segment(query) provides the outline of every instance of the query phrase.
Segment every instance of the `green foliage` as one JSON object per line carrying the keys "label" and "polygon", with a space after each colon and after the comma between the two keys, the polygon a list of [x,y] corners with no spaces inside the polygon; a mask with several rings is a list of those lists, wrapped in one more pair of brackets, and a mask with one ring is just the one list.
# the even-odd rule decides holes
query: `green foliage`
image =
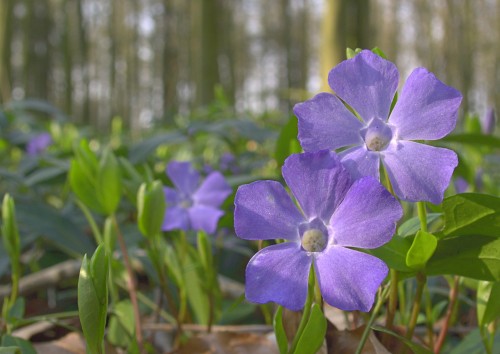
{"label": "green foliage", "polygon": [[165,196],[162,183],[159,181],[154,181],[150,183],[144,183],[140,186],[137,197],[138,219],[138,226],[143,235],[149,238],[156,237],[161,231],[164,218],[165,209],[166,207]]}
{"label": "green foliage", "polygon": [[500,282],[491,282],[481,281],[478,283],[477,294],[477,316],[479,325],[483,327],[500,318]]}
{"label": "green foliage", "polygon": [[[3,335],[1,338],[1,347],[7,347],[8,349],[5,353],[13,353],[32,354],[36,354],[35,350],[30,342],[24,339],[9,335]],[[13,348],[17,348],[17,350]]]}
{"label": "green foliage", "polygon": [[274,155],[279,168],[281,167],[288,156],[294,153],[298,153],[302,150],[300,146],[299,142],[297,138],[298,133],[297,120],[295,117],[291,117],[281,130],[276,143],[275,153]]}
{"label": "green foliage", "polygon": [[109,271],[108,266],[108,258],[106,254],[104,246],[100,244],[89,262],[85,254],[82,263],[78,284],[78,306],[80,321],[87,344],[88,353],[103,353],[103,342],[108,306],[108,294],[107,279]]}
{"label": "green foliage", "polygon": [[443,232],[444,237],[472,235],[481,235],[495,237],[500,237],[500,198],[483,194],[478,194],[469,193],[456,195],[446,198],[443,202],[443,206],[445,225]]}
{"label": "green foliage", "polygon": [[281,354],[286,354],[288,351],[288,341],[283,324],[282,314],[283,312],[283,308],[282,306],[278,306],[274,316],[273,323],[274,332],[276,337],[276,339],[280,353]]}
{"label": "green foliage", "polygon": [[105,150],[99,161],[96,156],[90,149],[86,141],[82,140],[75,148],[75,157],[71,162],[69,174],[69,181],[72,189],[81,201],[88,207],[93,210],[102,214],[109,215],[114,213],[120,201],[122,188],[121,173],[118,163],[112,152],[108,149]]}
{"label": "green foliage", "polygon": [[302,334],[298,342],[294,353],[301,354],[315,354],[323,344],[325,337],[327,326],[327,321],[323,314],[322,310],[320,308],[318,304],[313,304],[309,318]]}
{"label": "green foliage", "polygon": [[430,233],[420,230],[419,230],[415,236],[412,244],[406,255],[406,265],[411,268],[416,270],[420,270],[424,268],[426,263],[433,254],[436,248],[437,244],[437,240],[435,236]]}

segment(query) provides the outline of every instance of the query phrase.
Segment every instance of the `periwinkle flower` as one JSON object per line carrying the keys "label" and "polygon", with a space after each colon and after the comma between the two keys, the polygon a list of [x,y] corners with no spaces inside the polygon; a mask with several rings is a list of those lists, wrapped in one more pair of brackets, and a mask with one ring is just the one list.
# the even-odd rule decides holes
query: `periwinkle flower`
{"label": "periwinkle flower", "polygon": [[32,137],[28,143],[26,147],[26,150],[27,154],[32,155],[32,156],[37,155],[45,151],[52,143],[53,142],[50,134],[46,132],[43,132]]}
{"label": "periwinkle flower", "polygon": [[[455,128],[457,113],[462,97],[459,91],[442,83],[431,73],[424,68],[417,68],[409,76],[390,115],[390,108],[398,86],[399,72],[394,64],[367,50],[363,50],[360,54],[341,63],[331,70],[328,77],[329,83],[335,94],[321,93],[309,100],[298,104],[294,108],[294,112],[298,118],[299,139],[303,149],[307,151],[347,148],[340,153],[341,159],[354,178],[369,175],[379,179],[379,164],[383,163],[395,192],[401,199],[411,201],[429,201],[436,204],[441,202],[454,170],[458,163],[457,155],[452,151],[415,142],[421,140],[436,140],[445,136]],[[360,116],[359,120],[342,102],[346,103]]]}
{"label": "periwinkle flower", "polygon": [[396,222],[402,217],[402,209],[398,202],[380,183],[369,175],[352,183],[350,174],[342,165],[337,155],[329,149],[310,153],[295,154],[288,157],[283,166],[282,174],[298,204],[298,209],[283,186],[274,180],[259,181],[239,187],[235,199],[234,223],[237,236],[247,240],[283,239],[288,241],[264,248],[253,256],[246,269],[246,297],[249,301],[257,303],[275,302],[291,310],[298,311],[305,305],[309,272],[313,264],[322,295],[327,303],[343,310],[353,310],[370,311],[376,292],[389,270],[384,262],[374,256],[352,249],[352,247],[369,249],[379,247],[390,240],[395,230]]}
{"label": "periwinkle flower", "polygon": [[216,171],[212,172],[200,184],[200,175],[189,162],[181,162],[173,161],[168,164],[166,172],[176,188],[164,187],[167,206],[162,230],[166,231],[175,229],[188,230],[202,230],[208,233],[214,233],[216,229],[218,221],[224,212],[218,208],[232,192],[231,188],[227,183],[221,173]]}

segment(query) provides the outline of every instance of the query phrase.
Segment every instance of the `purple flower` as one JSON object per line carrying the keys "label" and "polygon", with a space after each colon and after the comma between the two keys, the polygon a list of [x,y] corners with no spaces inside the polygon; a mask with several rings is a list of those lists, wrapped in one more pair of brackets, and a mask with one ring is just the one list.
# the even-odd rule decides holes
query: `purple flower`
{"label": "purple flower", "polygon": [[52,143],[53,142],[50,134],[46,132],[45,132],[38,134],[31,138],[26,147],[26,150],[27,154],[32,155],[32,156],[37,155],[45,151]]}
{"label": "purple flower", "polygon": [[396,222],[402,217],[402,210],[398,202],[380,183],[370,176],[362,178],[352,184],[349,172],[342,166],[337,155],[328,149],[316,152],[290,155],[285,162],[282,171],[283,177],[300,207],[296,207],[283,186],[275,181],[259,181],[239,187],[235,199],[235,229],[238,237],[248,240],[284,239],[289,242],[272,245],[261,250],[249,261],[246,271],[246,296],[248,300],[257,303],[275,302],[291,310],[298,311],[305,305],[309,273],[312,263],[323,297],[327,303],[343,310],[353,310],[370,311],[376,292],[389,270],[384,262],[373,256],[351,249],[351,247],[371,249],[381,246],[390,240],[395,230]]}
{"label": "purple flower", "polygon": [[496,119],[495,112],[493,107],[490,107],[487,111],[486,113],[481,120],[481,126],[483,134],[488,135],[494,134],[493,133],[495,129],[496,121]]}
{"label": "purple flower", "polygon": [[231,188],[227,183],[221,173],[215,171],[210,173],[200,185],[200,175],[192,166],[189,162],[178,162],[174,161],[169,163],[166,172],[176,188],[164,187],[167,204],[164,221],[162,229],[165,231],[176,229],[189,230],[202,230],[208,233],[214,233],[219,219],[224,213],[219,207],[232,192]]}
{"label": "purple flower", "polygon": [[[321,93],[309,100],[295,106],[294,111],[298,118],[299,139],[304,151],[314,151],[324,149],[335,149],[347,147],[340,155],[343,162],[354,178],[369,175],[379,179],[379,170],[380,160],[384,164],[395,192],[401,199],[412,201],[423,200],[438,203],[442,202],[444,191],[449,184],[454,169],[458,163],[457,155],[451,150],[421,144],[413,140],[435,140],[444,137],[454,129],[462,96],[457,90],[444,84],[424,68],[416,68],[408,78],[390,115],[390,107],[398,85],[399,74],[394,64],[368,51],[364,50],[354,58],[342,62],[329,72],[329,84],[336,94]],[[359,114],[360,120],[345,106],[344,101]]]}

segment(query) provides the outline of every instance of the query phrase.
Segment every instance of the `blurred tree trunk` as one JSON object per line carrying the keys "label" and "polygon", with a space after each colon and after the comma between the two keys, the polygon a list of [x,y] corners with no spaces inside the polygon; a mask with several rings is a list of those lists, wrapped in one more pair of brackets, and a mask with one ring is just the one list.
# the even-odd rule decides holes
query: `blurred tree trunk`
{"label": "blurred tree trunk", "polygon": [[370,0],[324,0],[324,9],[322,23],[322,40],[320,46],[320,54],[322,90],[328,91],[329,87],[327,81],[328,74],[331,69],[341,61],[345,59],[345,51],[347,47],[364,49],[373,47],[371,40],[370,11]]}
{"label": "blurred tree trunk", "polygon": [[0,82],[0,102],[8,102],[11,98],[12,81],[11,70],[11,46],[13,22],[13,10],[14,4],[13,0],[3,0],[0,4]]}
{"label": "blurred tree trunk", "polygon": [[177,17],[179,9],[176,8],[176,0],[163,0],[164,10],[163,27],[164,25],[163,33],[164,37],[162,58],[163,78],[162,82],[163,86],[163,115],[167,123],[171,123],[178,108],[177,86],[179,79],[179,69],[178,54],[179,46],[177,25],[178,27]]}
{"label": "blurred tree trunk", "polygon": [[90,107],[90,97],[89,93],[90,88],[89,57],[89,48],[87,36],[87,31],[85,21],[83,14],[83,4],[84,0],[78,0],[77,13],[76,19],[78,31],[78,38],[80,53],[80,67],[82,80],[83,96],[82,116],[81,121],[86,124],[91,124]]}
{"label": "blurred tree trunk", "polygon": [[69,115],[73,115],[73,77],[72,72],[74,63],[73,62],[73,48],[72,44],[74,39],[72,21],[72,14],[76,13],[75,9],[76,2],[72,0],[68,0],[64,5],[64,28],[63,37],[61,41],[61,46],[63,59],[64,81],[65,85],[64,90],[64,111]]}
{"label": "blurred tree trunk", "polygon": [[198,59],[201,65],[200,78],[198,88],[197,100],[200,105],[206,105],[210,103],[214,100],[214,86],[219,83],[218,54],[218,36],[217,31],[218,15],[217,0],[201,0],[201,36],[199,37],[201,41],[201,55]]}

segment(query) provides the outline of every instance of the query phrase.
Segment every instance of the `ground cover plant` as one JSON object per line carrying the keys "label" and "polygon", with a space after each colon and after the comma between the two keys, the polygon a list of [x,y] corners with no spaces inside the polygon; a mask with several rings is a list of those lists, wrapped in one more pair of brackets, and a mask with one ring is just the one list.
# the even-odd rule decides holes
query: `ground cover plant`
{"label": "ground cover plant", "polygon": [[[484,117],[460,111],[461,93],[424,68],[417,68],[407,77],[400,77],[397,67],[377,48],[371,50],[347,49],[347,59],[332,69],[327,79],[334,93],[320,93],[294,106],[293,115],[237,116],[221,94],[211,106],[178,120],[171,129],[153,129],[148,135],[131,141],[117,119],[110,137],[84,131],[67,122],[61,112],[45,102],[27,100],[4,106],[0,112],[2,212],[0,259],[2,314],[0,322],[1,353],[51,352],[63,346],[67,352],[288,353],[494,353],[500,350],[500,335],[497,330],[500,314],[500,160],[500,140],[495,133],[495,115],[492,110]],[[464,115],[463,123],[457,124],[460,113]]]}

